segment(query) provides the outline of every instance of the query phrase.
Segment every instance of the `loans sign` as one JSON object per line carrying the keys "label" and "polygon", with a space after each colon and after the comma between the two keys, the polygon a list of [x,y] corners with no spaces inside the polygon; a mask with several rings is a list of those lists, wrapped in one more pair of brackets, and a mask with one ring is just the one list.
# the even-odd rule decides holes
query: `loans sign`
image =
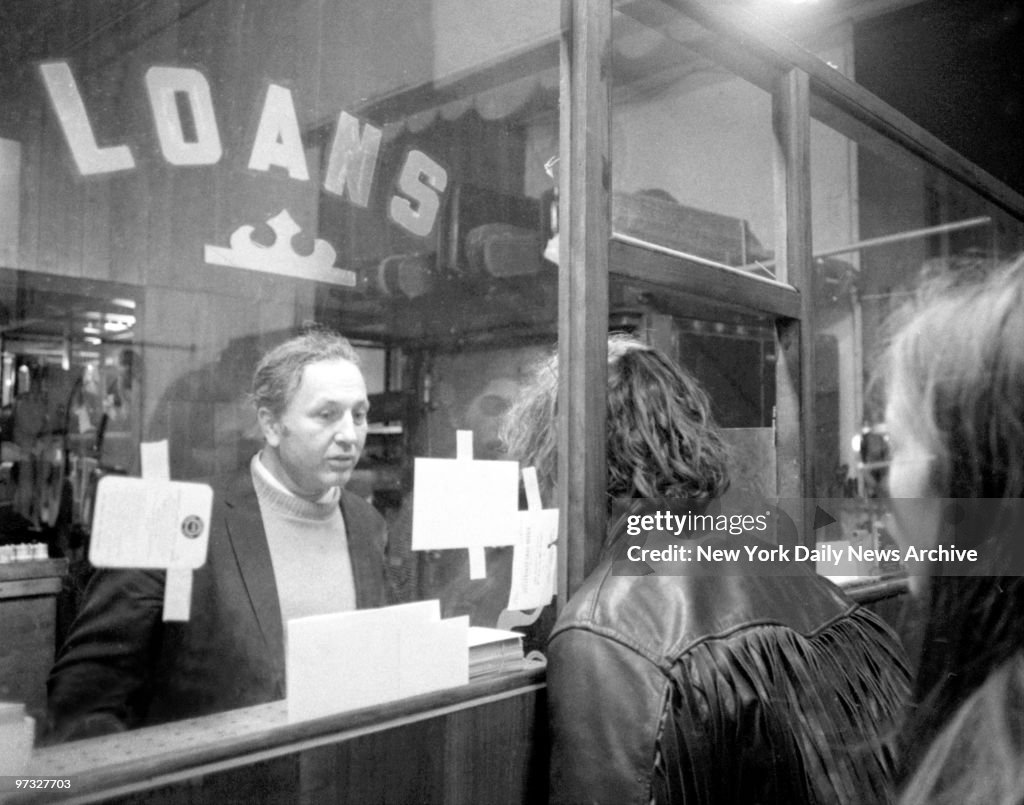
{"label": "loans sign", "polygon": [[[188,67],[152,66],[146,71],[144,83],[162,156],[170,166],[216,165],[222,158],[223,149],[208,79],[200,70]],[[99,145],[74,74],[66,60],[40,64],[41,77],[77,168],[85,177],[133,170],[137,163],[129,144]],[[278,238],[271,251],[247,239],[253,227],[241,225],[230,237],[230,247],[206,245],[206,262],[285,274],[349,285],[354,284],[353,272],[331,273],[335,251],[323,241],[315,241],[314,254],[300,258],[291,248],[290,239],[300,231],[286,209],[268,222]],[[310,182],[310,175],[291,89],[271,82],[266,91],[254,135],[248,149],[247,168],[260,173],[278,168],[296,182]],[[338,115],[322,182],[323,191],[367,208],[378,162],[382,130],[342,110]],[[448,182],[447,170],[420,150],[409,149],[397,178],[395,191],[388,203],[388,216],[395,224],[415,236],[426,237],[433,229]]]}

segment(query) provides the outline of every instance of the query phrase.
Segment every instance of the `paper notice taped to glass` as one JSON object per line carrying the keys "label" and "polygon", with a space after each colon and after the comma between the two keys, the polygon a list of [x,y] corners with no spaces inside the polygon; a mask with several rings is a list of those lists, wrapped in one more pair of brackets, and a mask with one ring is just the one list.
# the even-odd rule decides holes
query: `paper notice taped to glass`
{"label": "paper notice taped to glass", "polygon": [[416,458],[414,464],[414,479],[412,546],[413,550],[435,550],[513,545],[518,539],[518,463],[513,461]]}
{"label": "paper notice taped to glass", "polygon": [[123,476],[106,476],[98,482],[89,554],[90,561],[97,567],[114,567],[160,569],[198,569],[206,560],[213,493],[210,486],[197,483],[147,479]]}
{"label": "paper notice taped to glass", "polygon": [[556,591],[557,545],[559,518],[559,509],[538,509],[519,512],[519,539],[514,548],[509,601],[507,610],[527,610],[546,605],[550,602]]}

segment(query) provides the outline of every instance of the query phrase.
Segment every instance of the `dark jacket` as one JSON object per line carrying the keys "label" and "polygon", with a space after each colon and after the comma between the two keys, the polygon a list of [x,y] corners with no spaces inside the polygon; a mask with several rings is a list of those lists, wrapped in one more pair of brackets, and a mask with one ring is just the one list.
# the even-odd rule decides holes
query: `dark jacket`
{"label": "dark jacket", "polygon": [[703,573],[699,576],[617,575],[608,559],[588,578],[563,611],[549,641],[548,694],[552,732],[552,800],[557,803],[679,803],[708,805],[726,803],[870,803],[889,799],[890,757],[879,739],[908,696],[909,674],[900,641],[880,619],[849,600],[837,587],[810,571],[791,577],[762,577]]}
{"label": "dark jacket", "polygon": [[[68,740],[272,701],[285,696],[283,627],[271,557],[249,468],[214,484],[214,500],[207,562],[193,574],[190,621],[165,623],[162,618],[165,573],[158,571],[99,569],[91,578],[82,607],[48,680],[51,740]],[[385,520],[366,502],[343,489],[340,504],[346,527],[358,608],[378,607],[388,603],[384,564]]]}

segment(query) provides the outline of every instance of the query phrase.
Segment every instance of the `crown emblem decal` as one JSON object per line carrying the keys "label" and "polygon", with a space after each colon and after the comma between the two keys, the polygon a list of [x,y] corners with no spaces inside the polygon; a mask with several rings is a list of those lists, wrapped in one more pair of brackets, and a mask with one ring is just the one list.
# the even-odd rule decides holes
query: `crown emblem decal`
{"label": "crown emblem decal", "polygon": [[299,255],[292,246],[293,239],[302,230],[286,209],[266,221],[276,236],[271,246],[264,246],[252,240],[253,226],[243,224],[230,235],[230,248],[204,244],[204,259],[206,263],[253,270],[352,287],[356,286],[357,276],[354,271],[335,267],[336,251],[330,244],[321,239],[315,239],[312,253],[306,256]]}

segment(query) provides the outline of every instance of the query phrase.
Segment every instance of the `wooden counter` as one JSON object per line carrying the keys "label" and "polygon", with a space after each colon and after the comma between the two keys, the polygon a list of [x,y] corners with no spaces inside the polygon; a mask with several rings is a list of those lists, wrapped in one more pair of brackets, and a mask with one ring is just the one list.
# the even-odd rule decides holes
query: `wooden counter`
{"label": "wooden counter", "polygon": [[849,596],[859,603],[869,606],[908,595],[910,591],[908,576],[904,573],[894,573],[886,576],[869,577],[869,576],[855,578],[846,583],[840,585]]}
{"label": "wooden counter", "polygon": [[64,558],[15,562],[0,564],[0,700],[25,703],[27,712],[39,721],[45,715],[46,697],[45,682],[55,655],[56,603],[67,565]]}
{"label": "wooden counter", "polygon": [[465,686],[383,705],[303,722],[288,723],[284,701],[36,750],[27,776],[70,780],[69,788],[0,793],[0,800],[12,803],[88,802],[175,803],[348,803],[542,803],[546,800],[547,770],[543,668],[524,665],[522,670],[472,682]]}

